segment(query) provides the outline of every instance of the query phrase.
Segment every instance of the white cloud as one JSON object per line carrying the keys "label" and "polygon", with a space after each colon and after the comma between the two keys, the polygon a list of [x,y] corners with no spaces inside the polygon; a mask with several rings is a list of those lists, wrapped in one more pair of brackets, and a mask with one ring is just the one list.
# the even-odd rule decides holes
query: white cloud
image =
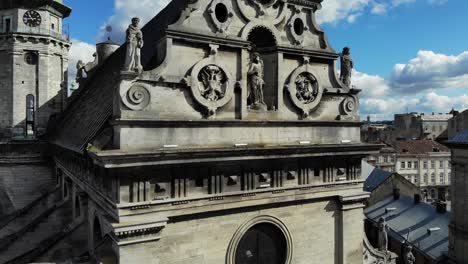
{"label": "white cloud", "polygon": [[86,62],[90,62],[94,60],[93,54],[94,54],[96,50],[95,45],[90,44],[76,39],[72,39],[72,45],[69,54],[69,83],[70,83],[75,80],[76,74],[76,65],[79,60],[81,60],[86,63]]}
{"label": "white cloud", "polygon": [[99,40],[103,40],[108,36],[104,29],[108,25],[112,26],[113,30],[111,34],[112,39],[117,42],[123,42],[125,35],[125,31],[131,22],[131,18],[135,17],[139,17],[141,20],[141,25],[144,25],[148,22],[160,12],[171,0],[115,0],[114,4],[115,8],[115,12],[107,21],[101,28],[101,32],[98,37]]}
{"label": "white cloud", "polygon": [[391,1],[393,6],[400,6],[400,5],[412,3],[416,1],[417,0],[393,0]]}
{"label": "white cloud", "polygon": [[416,93],[425,90],[433,89],[456,88],[468,88],[468,52],[464,52],[458,55],[452,55],[438,54],[431,51],[425,51],[423,50],[418,52],[417,57],[404,64],[399,64],[395,65],[392,73],[391,80],[392,86],[400,92],[403,93]]}
{"label": "white cloud", "polygon": [[388,8],[387,4],[383,3],[380,3],[374,2],[371,9],[371,13],[374,14],[383,14],[387,12],[387,8]]}
{"label": "white cloud", "polygon": [[355,21],[355,18],[374,0],[345,0],[347,1],[339,0],[328,0],[323,2],[323,6],[321,10],[317,14],[318,20],[322,23],[335,23],[344,20],[350,21],[351,23]]}
{"label": "white cloud", "polygon": [[362,90],[361,95],[360,93],[361,98],[372,98],[381,97],[387,95],[391,88],[388,83],[385,79],[377,75],[370,75],[357,71],[353,71],[353,85]]}
{"label": "white cloud", "polygon": [[441,5],[446,3],[447,2],[449,1],[447,0],[428,0],[428,3],[434,5]]}

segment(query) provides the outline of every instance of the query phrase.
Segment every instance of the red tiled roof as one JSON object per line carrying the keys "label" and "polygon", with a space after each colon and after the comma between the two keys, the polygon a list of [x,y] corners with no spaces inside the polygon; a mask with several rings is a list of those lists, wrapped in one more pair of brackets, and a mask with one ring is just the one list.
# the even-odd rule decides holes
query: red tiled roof
{"label": "red tiled roof", "polygon": [[[429,140],[414,140],[410,141],[394,141],[390,144],[396,149],[397,153],[404,154],[425,154],[429,152],[450,152],[449,148],[435,141]],[[437,150],[439,151],[434,151]]]}

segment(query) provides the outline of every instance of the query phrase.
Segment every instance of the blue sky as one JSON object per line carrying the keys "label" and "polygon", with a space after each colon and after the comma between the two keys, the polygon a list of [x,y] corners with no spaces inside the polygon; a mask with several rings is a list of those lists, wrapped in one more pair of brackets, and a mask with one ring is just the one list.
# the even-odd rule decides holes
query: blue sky
{"label": "blue sky", "polygon": [[[394,113],[410,111],[429,112],[448,112],[452,107],[463,109],[468,107],[468,16],[464,14],[468,7],[468,1],[464,0],[324,0],[323,9],[318,12],[318,18],[334,48],[339,52],[343,46],[351,46],[356,69],[352,83],[362,90],[360,112],[362,116],[370,115],[374,119],[392,119]],[[91,60],[93,49],[92,44],[106,37],[103,27],[109,24],[114,27],[113,38],[117,40],[121,39],[130,17],[139,16],[146,22],[157,13],[169,0],[65,0],[66,4],[73,8],[72,16],[65,21],[69,24],[74,45],[71,52],[71,65],[78,59]]]}

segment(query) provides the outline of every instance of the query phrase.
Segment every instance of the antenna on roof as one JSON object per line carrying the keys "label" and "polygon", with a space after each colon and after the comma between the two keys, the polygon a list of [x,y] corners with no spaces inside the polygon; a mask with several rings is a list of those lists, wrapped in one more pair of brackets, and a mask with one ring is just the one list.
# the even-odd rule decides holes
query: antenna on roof
{"label": "antenna on roof", "polygon": [[113,30],[113,29],[111,25],[107,25],[105,29],[108,34],[108,40],[112,40],[111,39],[110,35]]}

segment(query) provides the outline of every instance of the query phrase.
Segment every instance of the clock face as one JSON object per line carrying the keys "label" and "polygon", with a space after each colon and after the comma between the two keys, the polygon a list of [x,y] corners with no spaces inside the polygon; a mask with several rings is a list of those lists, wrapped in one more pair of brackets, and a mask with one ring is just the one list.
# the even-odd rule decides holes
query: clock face
{"label": "clock face", "polygon": [[40,15],[37,11],[31,10],[29,10],[24,14],[23,19],[24,24],[30,27],[36,27],[40,25],[42,21],[42,19]]}

